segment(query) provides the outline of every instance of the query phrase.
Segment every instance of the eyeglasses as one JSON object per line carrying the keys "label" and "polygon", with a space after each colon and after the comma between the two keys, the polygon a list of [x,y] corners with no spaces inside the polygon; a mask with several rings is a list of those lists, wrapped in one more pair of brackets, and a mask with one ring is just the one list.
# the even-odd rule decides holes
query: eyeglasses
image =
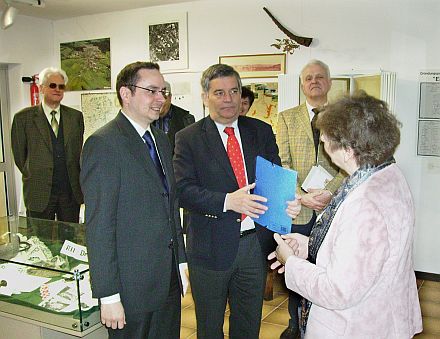
{"label": "eyeglasses", "polygon": [[171,94],[171,92],[167,90],[163,89],[162,90],[156,89],[152,89],[139,86],[135,85],[128,85],[126,86],[131,86],[133,87],[142,89],[146,91],[149,95],[154,96],[158,94],[159,93],[161,93],[164,98],[167,99]]}
{"label": "eyeglasses", "polygon": [[59,90],[65,90],[66,86],[67,85],[63,84],[50,83],[48,86],[49,88],[54,89],[58,87]]}
{"label": "eyeglasses", "polygon": [[[224,98],[226,96],[226,92],[223,90],[217,90],[213,92],[214,96],[218,98],[219,99]],[[240,95],[240,90],[237,88],[235,88],[228,91],[228,92],[231,97],[235,96]]]}

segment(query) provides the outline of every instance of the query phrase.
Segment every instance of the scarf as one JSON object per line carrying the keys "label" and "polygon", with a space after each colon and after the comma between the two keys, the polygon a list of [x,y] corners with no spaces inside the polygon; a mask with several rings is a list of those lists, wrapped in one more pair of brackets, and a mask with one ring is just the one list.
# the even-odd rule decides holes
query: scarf
{"label": "scarf", "polygon": [[[309,240],[308,255],[308,259],[312,264],[316,264],[316,260],[318,252],[326,236],[334,217],[340,206],[350,193],[367,180],[370,176],[395,162],[393,157],[383,163],[377,166],[366,165],[361,167],[348,177],[337,191],[332,199],[313,226]],[[312,302],[303,298],[302,300],[301,319],[301,329],[302,333],[305,333],[308,318]]]}

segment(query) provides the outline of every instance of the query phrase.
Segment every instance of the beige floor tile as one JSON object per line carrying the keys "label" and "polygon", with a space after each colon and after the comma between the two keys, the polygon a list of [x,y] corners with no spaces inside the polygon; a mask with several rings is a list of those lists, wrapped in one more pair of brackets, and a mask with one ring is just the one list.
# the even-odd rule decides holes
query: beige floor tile
{"label": "beige floor tile", "polygon": [[180,334],[180,339],[185,339],[190,337],[196,333],[196,330],[192,328],[181,327]]}
{"label": "beige floor tile", "polygon": [[290,318],[287,310],[283,309],[277,308],[264,319],[264,322],[283,326],[283,327],[287,326],[289,319]]}
{"label": "beige floor tile", "polygon": [[188,307],[188,308],[183,309],[181,312],[181,326],[194,329],[196,328],[196,318],[194,309],[192,309]]}
{"label": "beige floor tile", "polygon": [[262,322],[260,330],[260,333],[259,338],[262,339],[279,339],[280,335],[284,330],[286,326],[282,326],[264,322]]}
{"label": "beige floor tile", "polygon": [[423,283],[422,287],[428,287],[433,288],[440,289],[440,282],[430,281],[425,281],[427,280],[423,281]]}
{"label": "beige floor tile", "polygon": [[288,294],[279,292],[280,293],[275,294],[274,292],[274,297],[272,300],[268,301],[263,301],[264,305],[275,306],[277,306],[283,303],[288,298]]}
{"label": "beige floor tile", "polygon": [[182,309],[187,307],[193,304],[194,304],[193,298],[191,293],[187,293],[184,298],[181,299],[181,307]]}
{"label": "beige floor tile", "polygon": [[436,318],[427,317],[423,317],[423,333],[426,334],[430,334],[437,335],[438,338],[440,338],[440,319]]}
{"label": "beige floor tile", "polygon": [[437,335],[421,333],[421,334],[416,335],[414,338],[415,339],[439,339],[439,335]]}
{"label": "beige floor tile", "polygon": [[427,301],[436,302],[440,303],[440,289],[433,288],[426,286],[426,287],[422,285],[422,286],[419,291],[419,297],[420,301]]}
{"label": "beige floor tile", "polygon": [[440,318],[440,303],[438,303],[430,301],[421,300],[420,303],[422,311],[422,315],[427,317]]}

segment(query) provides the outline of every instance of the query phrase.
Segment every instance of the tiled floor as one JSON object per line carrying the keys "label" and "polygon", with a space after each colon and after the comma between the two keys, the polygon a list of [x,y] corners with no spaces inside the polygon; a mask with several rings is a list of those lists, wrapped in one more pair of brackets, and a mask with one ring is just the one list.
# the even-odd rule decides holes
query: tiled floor
{"label": "tiled floor", "polygon": [[[264,301],[263,312],[260,334],[260,339],[278,339],[288,322],[289,317],[287,307],[288,294],[282,281],[282,276],[277,275],[274,281],[274,298],[270,301]],[[420,301],[422,309],[423,318],[424,332],[414,337],[417,339],[440,339],[440,282],[422,281],[418,281]],[[182,301],[182,309],[181,338],[185,339],[189,338],[196,339],[196,323],[193,299],[191,293],[188,293]],[[227,310],[225,316],[224,333],[228,334],[228,326],[229,314]]]}

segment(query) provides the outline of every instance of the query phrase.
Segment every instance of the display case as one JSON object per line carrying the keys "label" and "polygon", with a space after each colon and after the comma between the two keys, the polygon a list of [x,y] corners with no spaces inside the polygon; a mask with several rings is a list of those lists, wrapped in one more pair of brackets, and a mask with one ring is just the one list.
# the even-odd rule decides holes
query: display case
{"label": "display case", "polygon": [[77,336],[85,336],[101,325],[97,300],[92,298],[90,285],[90,281],[85,244],[85,225],[22,217],[6,217],[0,219],[0,312],[37,323],[41,326]]}

